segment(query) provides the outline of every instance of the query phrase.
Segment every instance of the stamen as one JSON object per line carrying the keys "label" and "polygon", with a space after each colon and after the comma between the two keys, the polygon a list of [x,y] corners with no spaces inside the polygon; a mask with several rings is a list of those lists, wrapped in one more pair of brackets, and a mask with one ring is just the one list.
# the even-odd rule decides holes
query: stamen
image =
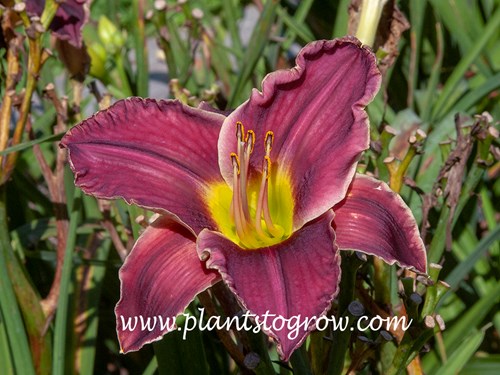
{"label": "stamen", "polygon": [[266,156],[269,157],[270,155],[270,151],[271,151],[274,139],[274,134],[272,131],[268,131],[266,134],[264,146],[265,148]]}
{"label": "stamen", "polygon": [[240,190],[240,181],[239,177],[240,173],[240,165],[238,157],[235,153],[231,153],[231,159],[233,167],[233,198],[231,208],[233,212],[231,213],[234,218],[237,235],[241,238],[245,236],[244,232],[243,216],[241,211],[241,207],[240,194],[236,193]]}
{"label": "stamen", "polygon": [[267,180],[269,175],[268,173],[270,169],[270,159],[268,158],[263,161],[263,170],[261,183],[259,193],[258,202],[256,210],[255,225],[257,233],[263,240],[269,237],[264,233],[262,227],[262,223],[261,222],[264,202],[265,200],[265,196],[267,192]]}
{"label": "stamen", "polygon": [[[243,214],[246,221],[250,221],[250,215],[248,206],[247,187],[247,181],[249,161],[251,151],[250,152],[246,151],[249,149],[249,137],[251,137],[251,142],[254,142],[254,132],[250,130],[247,133],[246,137],[244,137],[244,126],[239,120],[236,124],[237,128],[236,134],[237,138],[237,149],[239,161],[241,161],[240,168],[240,185],[239,191],[241,202]],[[251,145],[250,149],[253,150],[253,145]]]}
{"label": "stamen", "polygon": [[237,128],[236,133],[237,140],[240,142],[244,142],[243,136],[244,134],[244,127],[242,123],[242,122],[239,121],[235,123]]}
{"label": "stamen", "polygon": [[279,237],[283,236],[284,231],[280,228],[275,227],[272,221],[269,210],[268,197],[267,190],[266,193],[264,197],[263,207],[264,211],[264,220],[266,224],[268,230],[272,235],[274,237]]}
{"label": "stamen", "polygon": [[[244,127],[242,123],[238,121],[236,124],[237,151],[237,155],[239,168],[239,174],[245,175],[246,177],[246,172],[245,168],[246,162],[244,152],[244,143],[245,145],[244,136]],[[240,163],[241,160],[241,165]]]}
{"label": "stamen", "polygon": [[257,207],[256,212],[255,224],[258,235],[262,238],[270,237],[263,231],[262,226],[261,220],[263,215],[267,229],[271,236],[276,238],[283,236],[283,231],[278,228],[274,226],[270,215],[268,201],[268,181],[271,171],[271,160],[269,156],[265,156],[263,164],[263,171],[259,195],[258,203]]}
{"label": "stamen", "polygon": [[246,139],[245,140],[247,148],[247,154],[249,155],[253,152],[255,141],[255,134],[252,130],[248,130],[247,133]]}
{"label": "stamen", "polygon": [[[266,155],[265,159],[267,166],[265,170],[266,172],[266,186],[265,193],[263,199],[263,208],[264,220],[266,224],[268,230],[272,235],[274,237],[278,237],[283,235],[282,231],[275,227],[272,221],[269,210],[268,197],[268,185],[267,181],[271,173],[271,161],[270,157]],[[272,139],[271,144],[272,146]]]}
{"label": "stamen", "polygon": [[248,130],[246,134],[242,123],[238,121],[236,125],[237,149],[237,153],[231,153],[231,157],[233,168],[233,195],[230,207],[230,216],[235,225],[236,233],[243,247],[256,248],[261,246],[274,238],[278,239],[283,237],[283,229],[279,226],[274,225],[270,214],[269,205],[269,178],[272,164],[270,154],[273,146],[274,134],[271,130],[265,134],[264,147],[265,154],[262,169],[262,177],[258,197],[255,218],[250,217],[248,195],[247,191],[250,157],[253,152],[256,139],[255,134],[252,130]]}
{"label": "stamen", "polygon": [[237,171],[235,172],[238,176],[240,173],[240,164],[238,156],[234,153],[234,152],[230,154],[231,159],[233,167],[233,170]]}
{"label": "stamen", "polygon": [[[231,153],[231,158],[233,166],[233,197],[230,208],[231,209],[230,216],[234,221],[237,234],[242,244],[250,248],[254,248],[258,246],[258,243],[252,234],[253,229],[250,220],[250,215],[248,209],[248,204],[246,190],[246,172],[244,169],[249,164],[246,160],[248,157],[245,152],[241,153],[243,159],[242,161],[236,153]],[[244,150],[242,146],[240,150]]]}

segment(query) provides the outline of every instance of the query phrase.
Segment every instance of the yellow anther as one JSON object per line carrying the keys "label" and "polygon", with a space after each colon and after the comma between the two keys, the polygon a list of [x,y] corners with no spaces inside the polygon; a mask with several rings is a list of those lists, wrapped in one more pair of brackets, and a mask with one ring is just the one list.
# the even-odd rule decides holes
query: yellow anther
{"label": "yellow anther", "polygon": [[274,134],[272,131],[268,131],[266,134],[265,138],[265,142],[264,144],[266,155],[269,156],[270,152],[271,151],[274,139]]}
{"label": "yellow anther", "polygon": [[235,123],[237,128],[236,132],[236,136],[239,142],[244,142],[244,127],[242,123],[242,122],[239,121]]}
{"label": "yellow anther", "polygon": [[253,130],[248,130],[247,135],[245,141],[247,146],[247,150],[248,154],[251,154],[253,152],[255,141],[255,134]]}
{"label": "yellow anther", "polygon": [[237,154],[233,152],[233,153],[230,154],[231,159],[233,167],[233,168],[237,169],[237,173],[239,176],[240,172],[240,163]]}

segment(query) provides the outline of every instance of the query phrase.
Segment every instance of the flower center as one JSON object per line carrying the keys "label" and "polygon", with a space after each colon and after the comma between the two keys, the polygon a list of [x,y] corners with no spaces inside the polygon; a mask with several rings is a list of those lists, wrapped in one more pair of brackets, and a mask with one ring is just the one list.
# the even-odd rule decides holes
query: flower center
{"label": "flower center", "polygon": [[264,154],[261,171],[250,171],[250,158],[253,152],[255,144],[255,134],[251,129],[245,133],[242,122],[236,122],[237,151],[230,154],[233,170],[232,189],[225,184],[219,184],[212,186],[207,197],[208,205],[213,217],[222,233],[242,248],[253,249],[270,246],[281,242],[291,235],[293,223],[293,203],[290,180],[285,172],[273,169],[273,163],[270,156],[274,139],[274,132],[268,131],[264,138]]}

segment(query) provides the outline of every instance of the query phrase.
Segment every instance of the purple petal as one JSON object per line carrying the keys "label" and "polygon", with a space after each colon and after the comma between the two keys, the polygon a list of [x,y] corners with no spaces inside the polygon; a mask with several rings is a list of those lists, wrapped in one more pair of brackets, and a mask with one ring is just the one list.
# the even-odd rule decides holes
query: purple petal
{"label": "purple petal", "polygon": [[[74,46],[80,48],[82,45],[82,29],[84,25],[88,21],[89,15],[89,11],[87,3],[87,0],[66,0],[60,4],[60,5],[49,27],[59,39],[67,41]],[[27,13],[39,16],[42,14],[45,4],[45,0],[26,0]]]}
{"label": "purple petal", "polygon": [[340,249],[355,250],[380,257],[389,264],[397,263],[403,267],[411,268],[422,273],[426,273],[426,250],[418,230],[417,224],[410,210],[400,196],[392,191],[386,184],[369,176],[357,174],[354,179],[345,199],[333,208],[336,216],[333,223],[336,234],[336,238]]}
{"label": "purple petal", "polygon": [[209,103],[205,101],[201,101],[197,108],[210,112],[214,112],[225,116],[229,115],[232,111],[230,110],[221,110],[213,106]]}
{"label": "purple petal", "polygon": [[[166,333],[175,328],[175,316],[183,312],[196,295],[220,280],[219,274],[211,270],[207,270],[197,256],[195,238],[186,228],[167,217],[160,217],[142,234],[119,272],[121,283],[121,297],[115,309],[117,321],[117,332],[122,352],[139,350],[143,345],[158,340]],[[141,315],[145,324],[150,317],[150,329],[141,329]],[[127,323],[130,317],[132,326],[124,327],[123,322]],[[159,326],[162,322],[164,327]]]}
{"label": "purple petal", "polygon": [[242,306],[257,316],[262,323],[266,312],[278,315],[286,319],[299,319],[302,325],[296,337],[292,336],[293,320],[281,329],[272,329],[280,327],[282,320],[269,315],[267,322],[268,329],[264,331],[276,340],[279,354],[284,360],[288,360],[293,351],[304,341],[309,331],[315,329],[315,321],[310,321],[307,325],[305,319],[324,315],[330,307],[332,300],[338,292],[338,285],[340,278],[340,259],[335,242],[335,236],[331,226],[333,215],[331,209],[314,221],[307,224],[286,241],[268,248],[253,250],[243,250],[220,234],[207,230],[202,231],[198,237],[197,248],[201,257],[210,256],[206,264],[207,268],[218,270],[229,288],[234,292]]}
{"label": "purple petal", "polygon": [[292,180],[293,193],[296,198],[294,210],[294,227],[298,228],[310,220],[322,214],[343,199],[355,172],[355,167],[362,151],[369,147],[369,126],[364,107],[372,100],[380,85],[380,76],[373,53],[362,47],[356,39],[350,37],[331,41],[319,41],[308,44],[297,56],[295,69],[273,72],[264,79],[261,92],[254,90],[249,100],[235,110],[224,122],[219,140],[219,161],[224,178],[229,183],[232,179],[232,167],[230,153],[236,151],[235,123],[240,120],[247,129],[252,129],[256,135],[256,143],[250,162],[255,174],[261,172],[264,155],[264,139],[267,131],[274,131],[274,142],[270,157],[275,168],[288,174]]}
{"label": "purple petal", "polygon": [[110,199],[122,197],[129,202],[153,209],[170,212],[176,215],[196,233],[205,228],[215,228],[204,201],[207,185],[212,182],[223,181],[218,168],[216,147],[219,129],[224,117],[217,114],[185,106],[177,101],[157,101],[150,99],[130,98],[118,102],[106,110],[100,112],[69,131],[61,141],[61,145],[68,148],[71,167],[75,174],[75,183],[87,193],[102,198]]}
{"label": "purple petal", "polygon": [[45,0],[26,0],[25,2],[26,6],[26,10],[29,15],[35,15],[39,17],[40,17],[43,11],[45,4]]}

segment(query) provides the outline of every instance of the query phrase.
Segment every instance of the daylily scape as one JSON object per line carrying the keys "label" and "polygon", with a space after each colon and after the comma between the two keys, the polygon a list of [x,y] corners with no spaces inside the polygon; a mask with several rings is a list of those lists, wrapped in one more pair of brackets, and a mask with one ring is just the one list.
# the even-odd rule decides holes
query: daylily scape
{"label": "daylily scape", "polygon": [[[366,175],[356,174],[357,161],[369,146],[369,123],[364,107],[372,100],[379,88],[381,79],[374,54],[351,37],[329,41],[315,41],[299,51],[294,68],[271,73],[262,81],[262,92],[254,90],[249,99],[227,116],[205,104],[193,109],[177,101],[134,98],[122,100],[71,129],[60,142],[67,149],[76,184],[86,193],[105,199],[123,198],[127,201],[160,213],[160,217],[149,226],[140,237],[120,270],[121,298],[115,310],[117,316],[174,316],[183,312],[196,295],[222,280],[235,295],[242,308],[260,317],[267,312],[284,317],[319,317],[326,314],[339,291],[340,271],[340,250],[355,250],[380,257],[389,264],[395,263],[422,273],[426,273],[426,252],[411,212],[401,198],[384,183]],[[125,331],[117,318],[118,339],[124,352],[138,350],[145,344],[160,339],[167,329]],[[276,341],[279,354],[285,361],[314,328],[313,324],[292,340],[286,329],[264,332]]]}

